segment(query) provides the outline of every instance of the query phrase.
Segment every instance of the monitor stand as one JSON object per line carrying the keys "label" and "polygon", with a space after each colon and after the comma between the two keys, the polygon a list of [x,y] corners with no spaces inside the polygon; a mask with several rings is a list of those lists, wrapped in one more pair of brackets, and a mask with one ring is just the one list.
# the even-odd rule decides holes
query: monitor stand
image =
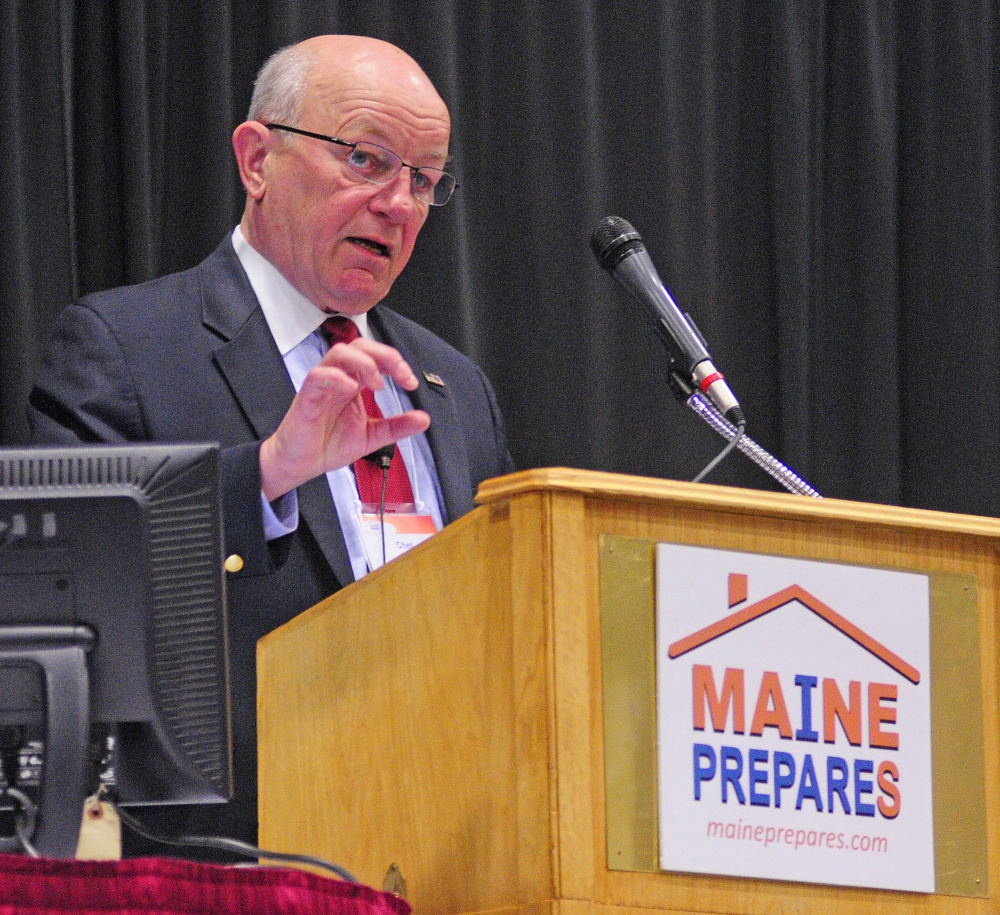
{"label": "monitor stand", "polygon": [[[0,851],[11,852],[27,850],[24,839],[41,855],[58,858],[74,858],[76,853],[87,786],[90,723],[89,682],[86,658],[95,641],[95,634],[89,627],[66,625],[0,625],[0,667],[35,665],[41,669],[45,710],[44,756],[40,799],[36,821],[33,825],[23,809],[16,817],[17,831],[14,836],[0,837]],[[0,704],[7,705],[8,697],[2,696]],[[19,797],[8,789],[15,801]]]}

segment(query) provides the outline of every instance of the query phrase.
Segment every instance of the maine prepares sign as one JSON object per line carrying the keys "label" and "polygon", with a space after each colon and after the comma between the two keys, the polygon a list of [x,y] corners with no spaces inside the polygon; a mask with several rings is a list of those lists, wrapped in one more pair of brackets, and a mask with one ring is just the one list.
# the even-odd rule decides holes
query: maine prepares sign
{"label": "maine prepares sign", "polygon": [[658,544],[656,574],[659,833],[661,868],[669,870],[925,892],[934,891],[929,660],[929,585],[923,575],[670,544]]}

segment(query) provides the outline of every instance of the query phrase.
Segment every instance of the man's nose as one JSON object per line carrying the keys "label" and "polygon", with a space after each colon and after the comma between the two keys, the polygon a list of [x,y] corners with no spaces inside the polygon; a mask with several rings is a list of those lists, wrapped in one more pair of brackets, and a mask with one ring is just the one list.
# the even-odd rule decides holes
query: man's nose
{"label": "man's nose", "polygon": [[408,166],[404,166],[393,180],[381,186],[375,199],[381,201],[385,212],[393,219],[401,222],[410,218],[418,204],[412,192],[412,182],[413,172]]}

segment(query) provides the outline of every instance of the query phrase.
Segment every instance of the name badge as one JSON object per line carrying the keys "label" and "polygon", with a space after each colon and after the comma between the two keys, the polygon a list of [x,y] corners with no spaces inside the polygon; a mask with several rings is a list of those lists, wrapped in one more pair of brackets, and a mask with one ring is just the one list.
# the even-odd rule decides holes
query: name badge
{"label": "name badge", "polygon": [[384,515],[380,516],[377,505],[358,504],[355,519],[369,569],[373,571],[427,539],[437,531],[432,515],[428,512],[419,510],[422,506],[407,505],[395,506],[386,505]]}

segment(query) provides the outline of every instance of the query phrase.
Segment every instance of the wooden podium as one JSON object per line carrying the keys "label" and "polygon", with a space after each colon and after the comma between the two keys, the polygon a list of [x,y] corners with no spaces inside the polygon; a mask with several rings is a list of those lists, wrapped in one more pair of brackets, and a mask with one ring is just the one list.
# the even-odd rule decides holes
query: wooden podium
{"label": "wooden podium", "polygon": [[[821,913],[997,912],[1000,908],[997,598],[1000,585],[1000,524],[997,520],[552,468],[518,473],[482,485],[477,509],[414,550],[286,624],[259,643],[260,845],[266,849],[313,854],[335,861],[378,888],[391,864],[398,864],[417,915],[495,911],[534,915],[613,915],[618,912]],[[606,732],[601,607],[608,600],[601,560],[613,538],[664,541],[964,576],[973,592],[971,624],[966,622],[976,676],[933,705],[936,754],[939,730],[961,730],[969,759],[945,759],[939,769],[971,772],[972,793],[942,790],[937,892],[931,895],[661,872],[653,865],[609,862],[609,832],[624,828],[606,783]],[[950,654],[970,648],[942,646],[932,683],[945,683]],[[961,625],[948,623],[931,638],[951,639]],[[648,832],[648,824],[625,823],[625,833]],[[937,804],[939,759],[935,758],[935,800]]]}

